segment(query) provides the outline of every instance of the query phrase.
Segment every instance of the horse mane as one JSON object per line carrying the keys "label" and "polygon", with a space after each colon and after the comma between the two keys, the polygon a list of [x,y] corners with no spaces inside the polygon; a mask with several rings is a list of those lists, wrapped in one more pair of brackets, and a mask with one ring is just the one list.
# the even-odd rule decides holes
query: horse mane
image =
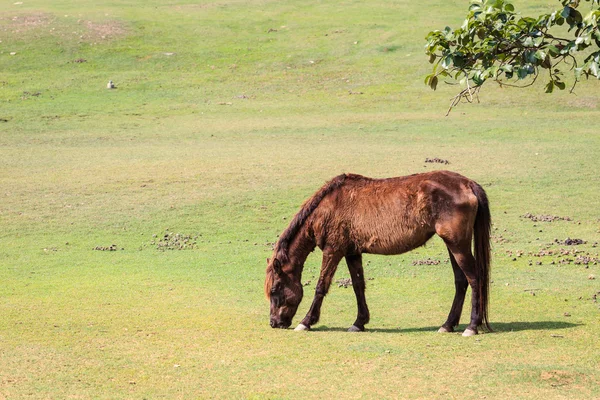
{"label": "horse mane", "polygon": [[351,179],[353,180],[366,179],[365,177],[355,174],[341,174],[330,180],[317,191],[312,197],[305,201],[298,212],[288,226],[280,236],[275,249],[275,256],[281,263],[285,263],[289,261],[289,257],[288,252],[290,243],[298,233],[308,218],[319,205],[326,196],[343,186],[347,180]]}
{"label": "horse mane", "polygon": [[[281,234],[275,247],[274,258],[283,264],[289,262],[289,246],[307,220],[326,196],[343,186],[347,180],[363,180],[368,178],[355,174],[340,174],[323,185],[315,194],[305,201],[286,229]],[[268,296],[273,282],[273,278],[275,273],[273,269],[271,260],[267,268],[267,276],[265,282],[265,292]]]}

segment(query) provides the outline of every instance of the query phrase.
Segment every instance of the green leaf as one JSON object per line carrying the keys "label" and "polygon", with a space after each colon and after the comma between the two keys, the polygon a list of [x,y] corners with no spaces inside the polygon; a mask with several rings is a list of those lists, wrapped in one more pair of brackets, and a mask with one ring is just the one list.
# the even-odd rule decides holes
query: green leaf
{"label": "green leaf", "polygon": [[477,11],[481,10],[481,4],[477,3],[472,3],[469,8],[469,11]]}
{"label": "green leaf", "polygon": [[535,59],[540,60],[538,61],[543,61],[546,57],[546,53],[542,50],[537,50],[534,54]]}
{"label": "green leaf", "polygon": [[449,54],[442,58],[441,65],[444,69],[448,69],[451,64],[453,59],[451,54]]}
{"label": "green leaf", "polygon": [[564,82],[556,81],[555,81],[554,85],[560,89],[560,90],[564,90],[566,86]]}
{"label": "green leaf", "polygon": [[545,88],[545,93],[552,93],[554,88],[554,83],[551,79],[551,81],[549,81]]}
{"label": "green leaf", "polygon": [[523,46],[528,47],[533,47],[534,45],[533,39],[529,36],[522,40],[522,42]]}
{"label": "green leaf", "polygon": [[559,55],[560,54],[560,50],[554,45],[550,45],[547,47],[548,53],[551,55],[549,56],[555,57]]}
{"label": "green leaf", "polygon": [[570,16],[574,21],[576,23],[580,23],[583,21],[583,17],[581,13],[577,10],[573,8],[571,8],[571,11]]}
{"label": "green leaf", "polygon": [[518,80],[525,79],[529,74],[528,68],[524,67],[519,67],[517,73]]}
{"label": "green leaf", "polygon": [[590,63],[589,69],[590,73],[600,79],[599,72],[599,70],[597,62],[594,61]]}
{"label": "green leaf", "polygon": [[549,56],[547,54],[546,56],[540,65],[544,68],[548,69],[551,68],[551,60]]}
{"label": "green leaf", "polygon": [[430,87],[435,91],[437,87],[438,81],[438,77],[436,76],[434,76],[431,80],[429,84]]}

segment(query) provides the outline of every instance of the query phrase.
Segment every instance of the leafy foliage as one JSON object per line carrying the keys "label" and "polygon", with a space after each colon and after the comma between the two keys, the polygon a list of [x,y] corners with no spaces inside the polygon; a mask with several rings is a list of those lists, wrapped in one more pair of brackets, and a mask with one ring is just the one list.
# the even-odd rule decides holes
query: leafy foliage
{"label": "leafy foliage", "polygon": [[[501,85],[520,86],[506,82],[521,81],[531,77],[529,82],[519,87],[532,85],[543,69],[548,72],[548,82],[545,87],[546,93],[552,93],[555,88],[564,90],[566,86],[563,80],[565,66],[574,72],[574,82],[571,91],[582,77],[595,77],[600,79],[600,0],[587,0],[591,9],[584,17],[578,9],[581,0],[561,0],[562,8],[548,14],[541,15],[536,18],[519,16],[512,4],[503,0],[472,0],[467,17],[460,28],[455,30],[448,27],[430,32],[427,36],[426,54],[433,65],[433,72],[425,78],[425,83],[435,90],[441,77],[457,81],[465,87],[452,101],[448,112],[462,100],[472,102],[482,85],[490,79]],[[556,31],[563,31],[561,37]]]}

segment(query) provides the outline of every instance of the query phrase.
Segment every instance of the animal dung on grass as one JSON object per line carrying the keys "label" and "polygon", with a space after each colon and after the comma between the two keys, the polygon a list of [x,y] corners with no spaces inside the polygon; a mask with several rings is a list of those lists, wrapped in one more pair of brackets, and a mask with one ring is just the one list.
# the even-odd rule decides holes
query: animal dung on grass
{"label": "animal dung on grass", "polygon": [[343,279],[339,279],[335,282],[338,284],[338,287],[342,287],[347,288],[348,286],[352,286],[352,282],[351,278],[341,278]]}
{"label": "animal dung on grass", "polygon": [[[118,247],[116,244],[112,244],[109,246],[97,246],[93,248],[93,250],[98,251],[115,251],[119,250],[119,249]],[[123,248],[120,249],[121,250],[124,250],[124,248]]]}
{"label": "animal dung on grass", "polygon": [[412,262],[413,267],[414,266],[421,265],[439,265],[440,263],[440,261],[435,259],[427,258],[428,259],[420,260],[416,260]]}
{"label": "animal dung on grass", "polygon": [[425,163],[437,163],[447,165],[451,163],[447,160],[443,159],[437,158],[427,158],[425,159]]}
{"label": "animal dung on grass", "polygon": [[153,235],[154,240],[152,240],[150,244],[156,247],[157,250],[165,251],[168,250],[183,250],[196,249],[197,245],[198,235],[190,235],[179,233],[175,233],[167,231],[161,235]]}
{"label": "animal dung on grass", "polygon": [[526,213],[520,217],[524,218],[529,219],[533,221],[534,222],[544,222],[565,221],[571,221],[573,220],[569,217],[563,217],[552,215],[547,215],[543,214],[539,215],[535,215],[530,213]]}
{"label": "animal dung on grass", "polygon": [[567,238],[567,239],[560,241],[562,240],[555,239],[555,241],[554,242],[558,244],[568,246],[579,245],[587,243],[586,241],[581,239],[577,239]]}

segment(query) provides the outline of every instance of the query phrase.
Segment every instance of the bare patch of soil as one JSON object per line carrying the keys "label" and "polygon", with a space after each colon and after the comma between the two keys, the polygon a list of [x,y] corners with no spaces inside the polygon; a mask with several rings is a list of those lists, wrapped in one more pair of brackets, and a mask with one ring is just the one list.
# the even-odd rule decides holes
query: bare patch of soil
{"label": "bare patch of soil", "polygon": [[112,39],[124,36],[127,32],[125,25],[121,22],[116,20],[94,21],[82,19],[76,20],[69,18],[62,18],[51,14],[43,13],[31,13],[9,14],[5,13],[0,15],[0,32],[4,32],[17,38],[25,38],[25,35],[35,32],[38,34],[50,35],[64,39],[72,38],[81,42],[93,42]]}
{"label": "bare patch of soil", "polygon": [[565,371],[553,370],[551,371],[543,371],[541,374],[540,379],[549,383],[554,387],[558,387],[572,384],[576,380],[572,373]]}
{"label": "bare patch of soil", "polygon": [[568,105],[580,108],[589,108],[593,109],[598,107],[598,99],[595,97],[578,97],[573,100],[569,101]]}
{"label": "bare patch of soil", "polygon": [[16,33],[24,33],[39,28],[49,26],[55,19],[55,17],[49,14],[41,13],[30,13],[28,14],[11,15],[3,14],[5,15],[0,14],[0,28],[3,32]]}
{"label": "bare patch of soil", "polygon": [[83,35],[84,39],[86,37],[93,39],[109,39],[122,36],[126,34],[126,30],[123,24],[117,21],[112,20],[100,22],[86,21],[80,20],[78,22],[80,26],[84,26],[87,30],[87,34],[85,32]]}

